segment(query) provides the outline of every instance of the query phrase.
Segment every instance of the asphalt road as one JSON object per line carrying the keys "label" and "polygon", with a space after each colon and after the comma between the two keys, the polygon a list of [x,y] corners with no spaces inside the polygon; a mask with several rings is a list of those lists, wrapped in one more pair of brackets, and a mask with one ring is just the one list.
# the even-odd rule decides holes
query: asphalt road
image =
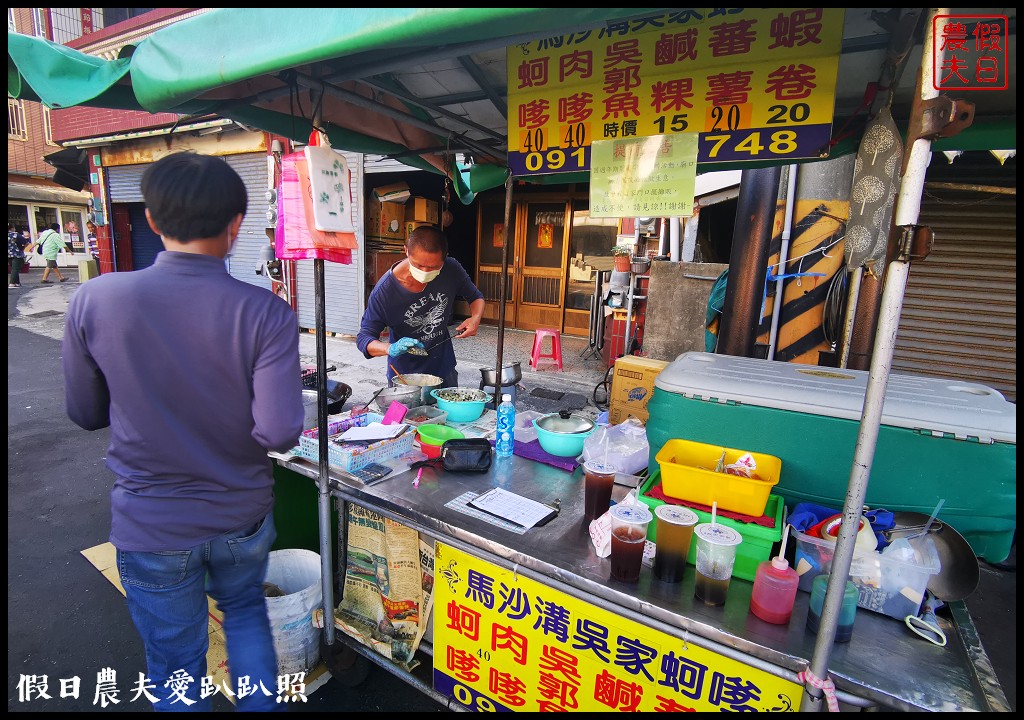
{"label": "asphalt road", "polygon": [[[65,415],[59,353],[63,323],[62,304],[78,285],[74,282],[40,288],[38,270],[23,276],[23,288],[9,289],[8,328],[8,643],[9,711],[101,711],[95,697],[97,673],[108,667],[116,672],[120,703],[107,705],[102,711],[152,711],[150,703],[132,699],[132,687],[145,666],[143,650],[120,593],[81,554],[82,550],[106,542],[108,536],[110,475],[103,463],[109,432],[87,432],[74,425]],[[1011,707],[1016,710],[1015,551],[1005,565],[997,568],[982,562],[981,583],[967,603]],[[365,681],[352,689],[334,679],[311,695],[307,703],[289,705],[292,712],[312,711],[429,712],[444,709],[390,673],[374,666]],[[49,700],[34,694],[27,701],[20,698],[26,676],[47,676]],[[81,678],[78,697],[62,697],[61,678]],[[232,711],[228,701],[218,697],[215,710]]]}

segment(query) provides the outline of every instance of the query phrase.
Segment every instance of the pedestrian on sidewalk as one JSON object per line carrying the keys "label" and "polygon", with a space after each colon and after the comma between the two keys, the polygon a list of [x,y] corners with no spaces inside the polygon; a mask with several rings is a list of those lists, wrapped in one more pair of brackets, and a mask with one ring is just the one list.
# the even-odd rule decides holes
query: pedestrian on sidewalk
{"label": "pedestrian on sidewalk", "polygon": [[[456,358],[448,328],[453,316],[456,296],[469,301],[471,316],[458,325],[454,339],[476,336],[486,304],[483,295],[457,260],[448,256],[448,242],[440,228],[426,224],[413,230],[405,242],[406,257],[383,275],[370,294],[357,338],[357,346],[366,358],[390,356],[386,373],[389,384],[396,370],[402,374],[419,373],[431,374],[442,378],[441,388],[458,386]],[[389,330],[389,342],[380,341],[379,336],[386,326]]]}
{"label": "pedestrian on sidewalk", "polygon": [[248,205],[243,179],[221,158],[185,152],[170,154],[150,166],[140,180],[147,222],[166,247],[152,266],[130,273],[109,273],[82,285],[68,302],[62,351],[67,414],[84,429],[111,428],[106,463],[114,475],[110,537],[130,614],[145,646],[150,697],[156,710],[211,711],[207,674],[208,592],[222,613],[229,665],[239,711],[285,711],[288,705],[279,701],[278,665],[262,586],[276,534],[273,517],[274,481],[268,450],[285,451],[295,446],[304,426],[297,318],[291,306],[268,290],[231,277],[224,262],[238,235]]}
{"label": "pedestrian on sidewalk", "polygon": [[37,244],[42,246],[42,255],[46,264],[41,281],[42,284],[53,284],[48,278],[51,271],[55,272],[61,284],[68,279],[58,269],[57,258],[61,250],[66,249],[73,255],[74,251],[66,245],[60,234],[60,227],[58,223],[52,223],[49,228],[42,232],[37,240]]}
{"label": "pedestrian on sidewalk", "polygon": [[97,227],[94,222],[88,221],[86,225],[87,229],[86,244],[87,252],[89,252],[95,263],[97,275],[101,274],[100,261],[100,256],[97,235]]}
{"label": "pedestrian on sidewalk", "polygon": [[25,247],[31,244],[30,240],[17,230],[13,223],[9,223],[8,238],[9,280],[9,289],[21,287],[20,278],[20,273],[25,263]]}

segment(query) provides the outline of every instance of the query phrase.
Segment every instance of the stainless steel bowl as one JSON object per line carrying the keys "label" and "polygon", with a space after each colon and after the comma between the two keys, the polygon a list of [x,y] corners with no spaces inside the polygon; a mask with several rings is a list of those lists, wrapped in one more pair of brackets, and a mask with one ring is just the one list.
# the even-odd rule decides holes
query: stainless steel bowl
{"label": "stainless steel bowl", "polygon": [[396,377],[393,377],[391,381],[393,387],[414,386],[421,388],[420,405],[434,405],[435,401],[430,391],[441,386],[444,381],[441,377],[435,375],[423,373],[409,373],[401,375],[405,381],[404,383]]}
{"label": "stainless steel bowl", "polygon": [[[522,378],[522,372],[520,362],[509,363],[503,364],[500,377],[500,382],[501,386],[509,386],[517,384]],[[481,368],[482,385],[494,387],[498,384],[495,381],[495,372],[494,368]]]}
{"label": "stainless steel bowl", "polygon": [[414,385],[401,385],[382,389],[376,397],[375,403],[382,414],[385,413],[392,402],[397,400],[411,409],[422,404],[421,399],[422,388]]}

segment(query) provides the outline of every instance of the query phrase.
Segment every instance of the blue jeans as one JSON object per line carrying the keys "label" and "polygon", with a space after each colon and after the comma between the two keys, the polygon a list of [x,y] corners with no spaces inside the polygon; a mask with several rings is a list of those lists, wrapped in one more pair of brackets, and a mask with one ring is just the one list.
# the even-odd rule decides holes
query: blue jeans
{"label": "blue jeans", "polygon": [[[276,536],[272,512],[255,526],[229,533],[186,550],[162,552],[117,551],[118,568],[132,619],[145,645],[150,693],[159,699],[153,703],[155,711],[211,712],[212,696],[200,698],[200,684],[207,671],[206,656],[208,648],[208,591],[222,615],[232,679],[231,693],[238,694],[238,678],[249,677],[248,685],[257,687],[256,692],[235,700],[238,711],[287,711],[287,704],[277,702],[277,662],[262,586],[267,570],[269,553]],[[188,704],[166,684],[171,675],[182,671],[192,679],[180,693],[195,703]],[[260,684],[271,694],[264,694]]]}

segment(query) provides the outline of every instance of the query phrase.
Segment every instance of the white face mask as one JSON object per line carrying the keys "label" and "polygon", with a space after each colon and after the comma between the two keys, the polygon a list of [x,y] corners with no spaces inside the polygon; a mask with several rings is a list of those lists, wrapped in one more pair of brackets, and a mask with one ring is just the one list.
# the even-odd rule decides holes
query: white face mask
{"label": "white face mask", "polygon": [[433,280],[440,274],[440,270],[430,271],[429,272],[420,270],[416,268],[410,263],[409,268],[410,273],[414,279],[421,283],[426,284]]}

